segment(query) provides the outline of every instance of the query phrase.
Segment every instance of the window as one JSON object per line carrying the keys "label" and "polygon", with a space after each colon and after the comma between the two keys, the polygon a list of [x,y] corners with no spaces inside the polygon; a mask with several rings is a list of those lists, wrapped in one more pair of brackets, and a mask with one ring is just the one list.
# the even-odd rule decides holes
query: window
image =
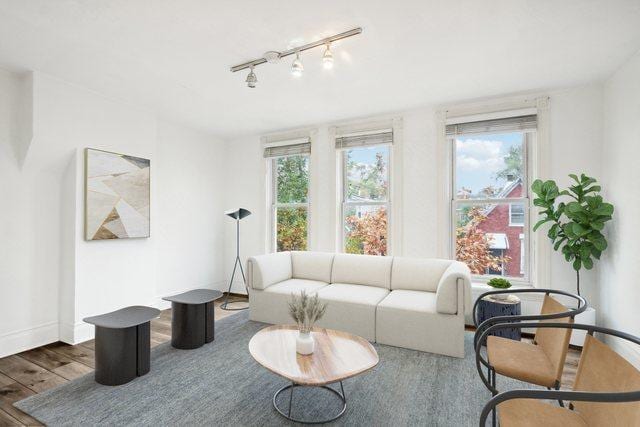
{"label": "window", "polygon": [[269,161],[271,180],[270,198],[271,206],[271,219],[270,236],[272,251],[307,250],[308,246],[309,178],[309,164],[310,142],[300,144],[291,144],[265,148],[265,156]]}
{"label": "window", "polygon": [[524,206],[521,204],[509,204],[509,225],[512,226],[520,226],[520,227],[524,226]]}
{"label": "window", "polygon": [[529,280],[529,267],[531,263],[529,246],[530,236],[528,228],[529,202],[528,169],[527,155],[530,146],[535,139],[536,115],[447,125],[447,136],[452,152],[451,208],[452,220],[452,251],[457,259],[466,263],[477,278],[487,278],[491,276],[505,276],[515,280],[525,282]]}
{"label": "window", "polygon": [[391,210],[390,183],[390,162],[393,133],[388,131],[371,134],[336,138],[336,148],[341,149],[342,179],[342,214],[341,237],[343,249],[346,253],[378,255],[387,255],[389,251],[389,214]]}

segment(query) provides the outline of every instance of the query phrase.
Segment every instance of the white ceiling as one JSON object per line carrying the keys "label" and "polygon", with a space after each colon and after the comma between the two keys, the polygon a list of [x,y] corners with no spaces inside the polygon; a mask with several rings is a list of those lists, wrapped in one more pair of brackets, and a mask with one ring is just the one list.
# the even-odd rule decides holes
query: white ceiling
{"label": "white ceiling", "polygon": [[[576,85],[606,78],[640,47],[640,0],[459,0],[451,1],[325,0],[321,1],[209,0],[0,0],[0,67],[12,70],[37,70],[156,111],[160,116],[196,127],[224,138],[462,100],[530,90]],[[257,67],[258,87],[250,90],[244,83],[246,72],[230,73],[229,66],[258,57],[266,50],[281,50],[362,25],[364,34],[334,44],[335,66],[329,73],[320,67],[321,48],[302,55],[306,71],[301,79],[293,79],[288,70],[291,60]]]}

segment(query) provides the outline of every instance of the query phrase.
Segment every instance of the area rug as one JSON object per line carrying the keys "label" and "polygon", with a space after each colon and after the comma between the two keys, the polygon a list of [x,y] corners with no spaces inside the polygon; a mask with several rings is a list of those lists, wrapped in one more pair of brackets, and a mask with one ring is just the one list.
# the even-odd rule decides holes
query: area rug
{"label": "area rug", "polygon": [[[178,350],[165,343],[151,350],[151,372],[124,385],[114,387],[98,385],[90,374],[61,386],[17,402],[15,406],[44,423],[52,426],[101,425],[202,425],[271,426],[291,424],[277,413],[272,406],[272,395],[287,382],[257,364],[248,353],[248,342],[255,333],[266,325],[248,320],[248,313],[243,312],[217,322],[215,341],[195,350]],[[473,334],[466,333],[466,358],[459,359],[382,345],[375,345],[380,357],[380,364],[371,371],[345,381],[344,385],[347,401],[347,411],[334,425],[455,426],[477,426],[480,413],[491,394],[483,387],[476,371],[472,347]],[[340,407],[337,398],[326,391],[305,388],[296,390],[293,416],[327,418]],[[522,383],[501,378],[499,384],[503,389],[524,387]],[[289,402],[280,402],[286,408]]]}

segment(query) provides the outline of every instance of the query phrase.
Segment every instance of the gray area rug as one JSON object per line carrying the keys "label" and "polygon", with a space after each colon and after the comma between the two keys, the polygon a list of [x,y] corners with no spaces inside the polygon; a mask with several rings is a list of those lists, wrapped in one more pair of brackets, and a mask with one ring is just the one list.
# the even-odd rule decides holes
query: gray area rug
{"label": "gray area rug", "polygon": [[[248,320],[248,313],[244,312],[216,322],[216,341],[195,350],[178,350],[165,343],[151,350],[151,373],[122,386],[110,387],[96,384],[92,373],[64,385],[17,402],[15,406],[48,425],[209,425],[266,426],[292,424],[280,416],[272,406],[272,395],[287,382],[258,365],[248,353],[248,342],[255,333],[266,325]],[[467,332],[465,360],[376,344],[380,359],[379,365],[371,371],[344,381],[348,407],[343,417],[336,421],[335,425],[454,426],[477,426],[481,409],[491,396],[478,377],[472,352],[472,334]],[[327,417],[337,413],[339,400],[328,391],[309,388],[296,388],[294,396],[294,417]],[[500,389],[524,387],[520,382],[499,378]],[[282,401],[282,407],[287,408],[288,401]]]}

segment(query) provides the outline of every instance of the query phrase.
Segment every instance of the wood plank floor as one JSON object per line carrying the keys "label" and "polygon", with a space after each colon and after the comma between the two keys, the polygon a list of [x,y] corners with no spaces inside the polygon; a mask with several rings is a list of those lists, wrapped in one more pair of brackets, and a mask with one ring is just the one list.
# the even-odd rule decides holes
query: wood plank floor
{"label": "wood plank floor", "polygon": [[[71,345],[59,342],[54,343],[0,359],[0,426],[38,426],[43,425],[11,405],[12,403],[65,383],[93,371],[94,367],[94,340],[75,345]],[[160,317],[151,321],[151,346],[154,347],[171,339],[171,309],[162,311]],[[225,311],[218,308],[222,300],[216,301],[215,317],[216,321],[239,312],[237,311]],[[242,298],[234,297],[229,300],[241,300]]]}
{"label": "wood plank floor", "polygon": [[[12,403],[65,383],[93,371],[94,365],[94,340],[75,345],[70,345],[59,342],[51,344],[0,359],[0,426],[41,425],[38,421],[12,406]],[[151,347],[171,340],[171,310],[164,310],[158,319],[154,319],[151,323]],[[575,349],[569,349],[563,376],[563,389],[572,388],[581,351]],[[217,300],[215,314],[216,321],[239,312],[225,311],[218,308],[220,302]]]}

